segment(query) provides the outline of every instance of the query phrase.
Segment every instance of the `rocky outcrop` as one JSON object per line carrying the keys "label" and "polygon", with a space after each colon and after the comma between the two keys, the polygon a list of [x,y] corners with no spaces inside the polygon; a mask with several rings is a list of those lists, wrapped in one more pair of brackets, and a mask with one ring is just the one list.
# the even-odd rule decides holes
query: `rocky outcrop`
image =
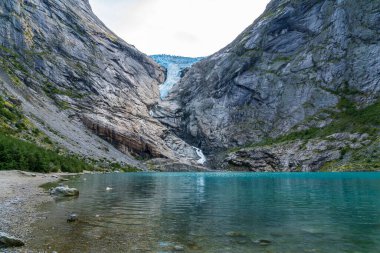
{"label": "rocky outcrop", "polygon": [[[332,114],[338,110],[343,97],[362,109],[378,100],[380,93],[380,44],[379,40],[380,2],[346,0],[342,1],[320,0],[293,1],[289,0],[273,0],[267,7],[266,11],[228,46],[190,68],[166,100],[157,105],[155,114],[160,121],[171,128],[181,137],[192,144],[202,148],[209,156],[230,148],[259,142],[268,138],[275,138],[293,131],[316,127],[323,127],[334,121]],[[236,162],[255,170],[277,170],[283,163],[282,154],[271,150],[244,151],[241,156],[250,156],[248,163],[230,158],[231,163]],[[318,166],[305,166],[305,170],[315,170]],[[309,121],[310,117],[319,116],[317,120]],[[284,169],[295,169],[291,166]]]}
{"label": "rocky outcrop", "polygon": [[346,156],[348,150],[358,150],[368,146],[372,141],[367,134],[336,133],[324,139],[318,138],[306,141],[297,140],[290,142],[264,146],[260,147],[244,148],[235,152],[230,153],[220,166],[227,170],[238,170],[260,172],[273,172],[277,171],[290,172],[314,172],[323,169],[329,169],[329,162],[333,162],[339,160],[350,159]]}
{"label": "rocky outcrop", "polygon": [[[87,0],[69,0],[65,1],[47,0],[6,0],[0,2],[0,66],[2,70],[0,74],[2,91],[20,100],[27,116],[53,140],[73,152],[98,159],[104,158],[139,165],[130,155],[147,158],[160,157],[175,159],[179,157],[184,162],[198,159],[192,147],[170,133],[167,128],[149,114],[150,108],[159,101],[158,85],[165,80],[164,69],[157,64],[153,60],[119,38],[107,28],[93,13]],[[170,146],[179,142],[184,149],[174,151]],[[102,138],[97,138],[94,134]]]}
{"label": "rocky outcrop", "polygon": [[188,164],[174,161],[169,159],[158,158],[156,159],[152,159],[147,162],[146,161],[146,165],[150,170],[160,172],[209,172],[213,170],[210,170],[210,169],[199,164],[198,165],[192,164]]}

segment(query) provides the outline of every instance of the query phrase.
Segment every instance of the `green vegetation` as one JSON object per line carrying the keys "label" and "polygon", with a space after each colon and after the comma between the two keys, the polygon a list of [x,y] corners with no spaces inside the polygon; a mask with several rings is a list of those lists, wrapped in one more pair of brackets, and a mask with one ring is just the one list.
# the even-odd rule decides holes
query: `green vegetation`
{"label": "green vegetation", "polygon": [[330,171],[337,172],[354,172],[359,171],[357,172],[368,171],[366,172],[375,171],[379,171],[380,169],[380,162],[372,163],[374,162],[352,162],[342,165],[336,165],[339,164],[335,161],[325,165],[321,171],[332,172]]}
{"label": "green vegetation", "polygon": [[[58,171],[69,172],[79,172],[85,170],[117,170],[125,172],[132,172],[139,171],[139,169],[128,165],[122,165],[118,163],[111,163],[107,161],[85,160],[78,156],[65,154],[65,151],[57,148],[55,144],[41,131],[32,124],[23,114],[18,100],[5,95],[0,95],[0,170],[24,170],[38,172],[54,172]],[[57,135],[60,134],[46,126],[52,132]]]}
{"label": "green vegetation", "polygon": [[[80,172],[84,170],[97,170],[101,171],[108,170],[118,170],[124,172],[135,172],[140,170],[133,166],[116,163],[111,163],[107,161],[85,160],[78,156],[65,154],[63,150],[57,149],[56,145],[41,131],[37,128],[24,116],[16,99],[0,95],[0,170],[24,170],[38,172],[54,172],[58,171],[69,172]],[[60,137],[60,134],[47,126],[44,126],[51,132]],[[45,123],[39,122],[43,125]]]}
{"label": "green vegetation", "polygon": [[13,137],[2,134],[0,134],[0,170],[24,170],[38,172],[56,172],[60,171],[67,172],[80,172],[80,171],[92,169],[93,168],[77,156],[69,155],[62,155],[57,152],[40,147],[35,144],[20,140]]}
{"label": "green vegetation", "polygon": [[124,164],[126,165],[123,165],[119,163],[115,162],[116,163],[111,163],[110,166],[112,169],[113,170],[117,170],[123,172],[137,172],[142,171],[138,168],[130,165]]}
{"label": "green vegetation", "polygon": [[[369,145],[358,149],[353,149],[347,146],[340,150],[341,154],[340,159],[327,163],[322,167],[321,171],[380,171],[380,152],[378,149],[380,142],[379,134],[380,128],[380,100],[366,108],[358,109],[355,104],[346,98],[342,98],[337,106],[338,111],[328,111],[328,113],[333,120],[333,122],[325,127],[321,128],[312,128],[301,131],[293,132],[277,138],[269,138],[257,143],[249,144],[244,147],[240,147],[228,150],[229,153],[238,151],[244,148],[252,148],[272,145],[293,142],[291,141],[302,140],[306,146],[307,141],[314,139],[323,139],[332,134],[345,132],[354,133],[367,133],[371,142]],[[354,93],[351,90],[349,94]]]}
{"label": "green vegetation", "polygon": [[76,173],[85,170],[109,171],[118,170],[122,172],[134,172],[141,171],[137,168],[129,165],[117,163],[110,163],[106,162],[102,163],[98,161],[88,161],[76,155],[65,154],[56,149],[54,150],[41,147],[36,144],[21,140],[3,133],[0,133],[0,170],[21,170],[46,173],[51,172],[69,172]]}
{"label": "green vegetation", "polygon": [[[7,121],[16,123],[17,122],[22,119],[22,115],[13,104],[8,101],[5,101],[1,96],[0,99],[0,118],[4,120],[1,121]],[[22,124],[22,122],[19,123]]]}
{"label": "green vegetation", "polygon": [[42,132],[33,125],[23,114],[20,107],[19,103],[20,103],[17,99],[9,97],[4,97],[0,95],[0,134],[4,134],[10,136],[12,136],[19,139],[23,139],[37,144],[38,145],[48,149],[53,147],[53,142]]}
{"label": "green vegetation", "polygon": [[[39,76],[36,72],[34,76],[30,75],[26,67],[27,63],[31,64],[34,58],[43,56],[48,54],[45,52],[34,52],[29,50],[25,50],[22,54],[22,58],[19,53],[9,48],[0,45],[0,66],[7,74],[12,83],[16,86],[22,86],[24,82],[22,80],[27,77],[36,80],[36,76]],[[83,95],[71,89],[61,89],[52,84],[48,82],[46,77],[42,76],[41,75],[38,81],[40,83],[42,79],[45,84],[42,88],[48,96],[54,100],[60,109],[65,110],[70,108],[69,104],[56,98],[55,95],[62,95],[67,96],[71,98],[83,98]]]}
{"label": "green vegetation", "polygon": [[23,116],[17,105],[14,104],[8,100],[3,99],[0,95],[0,133],[17,134],[28,129],[30,125],[30,122],[25,118]]}
{"label": "green vegetation", "polygon": [[[379,148],[380,144],[380,138],[376,138],[371,144],[360,149],[356,150],[345,148],[341,150],[341,158],[335,161],[330,162],[324,165],[321,170],[324,171],[343,171],[341,172],[348,171],[380,171],[380,152]],[[341,162],[345,160],[345,162]]]}
{"label": "green vegetation", "polygon": [[1,67],[8,75],[13,84],[17,86],[21,86],[22,82],[19,77],[19,74],[17,74],[17,72],[24,75],[25,76],[30,76],[21,62],[17,53],[10,49],[6,47],[2,46],[0,46],[0,65]]}
{"label": "green vegetation", "polygon": [[65,101],[64,101],[59,100],[55,101],[58,107],[62,110],[67,110],[71,108],[69,103]]}
{"label": "green vegetation", "polygon": [[46,82],[44,87],[43,88],[44,92],[50,97],[54,97],[54,95],[62,95],[67,96],[71,98],[83,98],[83,95],[71,89],[60,89],[54,85],[50,83]]}
{"label": "green vegetation", "polygon": [[273,62],[288,62],[292,60],[292,58],[288,56],[280,56],[278,57],[274,59],[273,58]]}
{"label": "green vegetation", "polygon": [[[266,139],[261,142],[248,145],[243,148],[245,148],[265,146],[297,140],[309,140],[315,138],[323,138],[333,134],[341,132],[362,133],[368,133],[372,138],[376,137],[380,129],[380,101],[377,102],[363,109],[357,109],[353,103],[346,98],[342,98],[338,105],[339,112],[330,112],[331,116],[334,120],[331,124],[323,128],[312,128],[301,131],[293,132],[277,138],[270,138]],[[240,146],[229,151],[232,152],[240,150]]]}

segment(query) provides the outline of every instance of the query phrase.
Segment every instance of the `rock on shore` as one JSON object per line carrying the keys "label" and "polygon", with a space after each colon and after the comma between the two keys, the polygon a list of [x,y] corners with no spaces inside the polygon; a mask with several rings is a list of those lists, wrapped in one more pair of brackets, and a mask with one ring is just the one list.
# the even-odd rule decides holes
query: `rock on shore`
{"label": "rock on shore", "polygon": [[25,245],[25,244],[22,240],[12,236],[6,233],[2,232],[0,232],[0,248],[3,247],[7,248],[8,247],[21,247]]}
{"label": "rock on shore", "polygon": [[70,188],[66,185],[67,186],[60,186],[50,189],[50,194],[54,196],[60,196],[67,197],[78,196],[79,194],[79,190],[75,188]]}
{"label": "rock on shore", "polygon": [[42,218],[41,214],[35,209],[43,203],[53,201],[53,198],[38,186],[56,181],[63,175],[70,175],[68,174],[57,174],[59,173],[49,174],[31,173],[16,171],[0,171],[0,231],[9,234],[9,238],[17,237],[13,239],[27,240],[29,236],[31,224],[37,220]]}

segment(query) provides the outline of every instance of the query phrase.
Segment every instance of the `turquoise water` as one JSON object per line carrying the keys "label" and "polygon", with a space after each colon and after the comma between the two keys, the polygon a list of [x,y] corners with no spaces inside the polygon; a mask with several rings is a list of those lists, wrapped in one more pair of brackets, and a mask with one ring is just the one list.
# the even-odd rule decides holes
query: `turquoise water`
{"label": "turquoise water", "polygon": [[[59,201],[44,207],[46,219],[37,223],[34,229],[35,238],[28,243],[33,249],[63,252],[173,252],[180,249],[188,252],[380,252],[380,173],[306,173],[284,174],[218,173],[212,174],[195,173],[179,174],[133,173],[129,174],[85,175],[68,183],[81,191],[79,198],[66,201]],[[66,215],[71,212],[77,213],[80,220],[76,223],[66,223]],[[106,191],[107,186],[113,189]]]}

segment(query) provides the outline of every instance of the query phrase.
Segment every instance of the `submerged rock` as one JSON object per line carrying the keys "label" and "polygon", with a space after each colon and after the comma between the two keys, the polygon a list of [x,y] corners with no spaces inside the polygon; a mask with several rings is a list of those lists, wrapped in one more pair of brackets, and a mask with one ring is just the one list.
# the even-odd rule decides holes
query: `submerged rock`
{"label": "submerged rock", "polygon": [[79,194],[79,190],[75,188],[70,188],[67,186],[58,186],[58,187],[50,189],[50,194],[56,196],[70,197],[74,196],[78,196]]}
{"label": "submerged rock", "polygon": [[228,232],[224,235],[231,237],[242,237],[246,236],[245,234],[240,232],[235,231],[231,231],[229,232]]}
{"label": "submerged rock", "polygon": [[262,246],[266,246],[272,243],[270,242],[272,241],[264,239],[260,239],[253,242]]}
{"label": "submerged rock", "polygon": [[70,223],[78,221],[78,215],[74,213],[70,213],[72,214],[69,214],[67,219],[67,223]]}
{"label": "submerged rock", "polygon": [[174,251],[183,251],[186,249],[181,245],[175,245],[173,248]]}
{"label": "submerged rock", "polygon": [[0,248],[3,247],[20,247],[25,245],[25,244],[22,240],[12,236],[6,233],[0,232]]}

